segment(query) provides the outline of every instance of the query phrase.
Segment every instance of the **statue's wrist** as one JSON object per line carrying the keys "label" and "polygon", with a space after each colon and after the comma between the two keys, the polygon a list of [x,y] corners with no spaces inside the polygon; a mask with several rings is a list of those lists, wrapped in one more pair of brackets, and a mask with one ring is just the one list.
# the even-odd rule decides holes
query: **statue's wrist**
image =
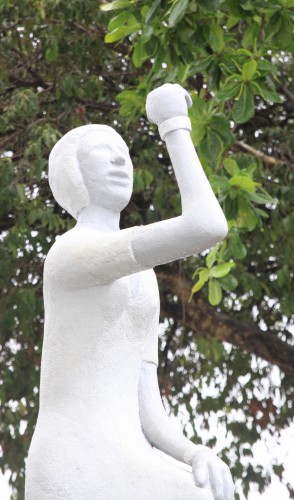
{"label": "statue's wrist", "polygon": [[176,116],[166,120],[159,124],[158,128],[160,136],[162,140],[165,140],[166,135],[171,132],[178,129],[183,129],[188,130],[190,133],[192,129],[191,124],[191,122],[188,116]]}
{"label": "statue's wrist", "polygon": [[188,447],[184,455],[184,462],[188,465],[192,466],[193,458],[200,452],[206,451],[210,449],[203,445],[196,445],[192,443],[191,442],[191,446]]}

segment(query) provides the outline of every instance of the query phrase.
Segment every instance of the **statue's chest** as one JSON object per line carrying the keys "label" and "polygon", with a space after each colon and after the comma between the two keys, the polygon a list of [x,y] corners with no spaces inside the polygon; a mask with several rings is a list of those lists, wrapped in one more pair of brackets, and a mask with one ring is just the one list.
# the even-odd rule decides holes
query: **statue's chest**
{"label": "statue's chest", "polygon": [[159,294],[157,282],[155,274],[153,270],[148,270],[148,271],[137,273],[123,278],[122,280],[120,293],[124,295],[124,297],[122,301],[124,306],[124,312],[132,323],[139,325],[143,330],[148,329],[148,325],[155,320],[158,322],[159,308]]}
{"label": "statue's chest", "polygon": [[141,272],[119,279],[108,285],[98,287],[97,294],[94,294],[95,306],[95,310],[102,320],[112,324],[125,322],[136,323],[150,322],[155,317],[158,322],[159,306],[159,294],[157,282],[155,274],[153,270],[149,270]]}

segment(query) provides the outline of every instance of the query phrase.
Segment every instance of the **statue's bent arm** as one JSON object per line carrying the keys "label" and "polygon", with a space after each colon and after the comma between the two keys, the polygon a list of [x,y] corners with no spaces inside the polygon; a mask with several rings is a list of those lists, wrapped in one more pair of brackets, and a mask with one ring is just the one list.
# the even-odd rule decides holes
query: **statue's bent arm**
{"label": "statue's bent arm", "polygon": [[232,500],[234,488],[229,469],[209,448],[201,445],[196,445],[189,441],[178,428],[170,419],[165,410],[162,403],[158,385],[157,370],[156,364],[151,362],[143,361],[140,373],[138,392],[140,417],[142,428],[147,439],[151,445],[177,460],[192,466],[193,477],[197,486],[202,487],[210,487],[213,493],[215,500]]}
{"label": "statue's bent arm", "polygon": [[227,235],[227,222],[202,168],[191,140],[189,130],[180,129],[169,132],[165,139],[180,190],[182,206],[182,215],[175,218],[136,228],[133,234],[132,246],[136,260],[141,264],[151,267],[199,253],[213,246]]}

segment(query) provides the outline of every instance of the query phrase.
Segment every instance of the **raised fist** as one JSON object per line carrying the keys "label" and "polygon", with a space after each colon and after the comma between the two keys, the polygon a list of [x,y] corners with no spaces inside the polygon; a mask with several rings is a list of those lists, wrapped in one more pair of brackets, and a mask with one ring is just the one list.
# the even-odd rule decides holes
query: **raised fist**
{"label": "raised fist", "polygon": [[184,88],[177,84],[171,84],[167,83],[152,91],[148,94],[146,102],[146,108],[147,116],[150,122],[159,125],[166,120],[178,116],[188,116],[188,107],[192,106],[192,101],[190,95]]}

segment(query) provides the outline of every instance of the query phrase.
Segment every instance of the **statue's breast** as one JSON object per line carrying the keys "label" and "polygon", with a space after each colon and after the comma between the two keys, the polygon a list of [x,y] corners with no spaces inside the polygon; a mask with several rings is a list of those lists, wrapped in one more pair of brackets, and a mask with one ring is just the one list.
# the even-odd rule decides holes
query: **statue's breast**
{"label": "statue's breast", "polygon": [[128,313],[136,320],[138,320],[149,317],[151,320],[155,314],[157,322],[158,321],[159,305],[159,294],[156,276],[153,270],[149,270],[147,271],[141,272],[127,277],[128,282],[129,298],[127,306]]}

